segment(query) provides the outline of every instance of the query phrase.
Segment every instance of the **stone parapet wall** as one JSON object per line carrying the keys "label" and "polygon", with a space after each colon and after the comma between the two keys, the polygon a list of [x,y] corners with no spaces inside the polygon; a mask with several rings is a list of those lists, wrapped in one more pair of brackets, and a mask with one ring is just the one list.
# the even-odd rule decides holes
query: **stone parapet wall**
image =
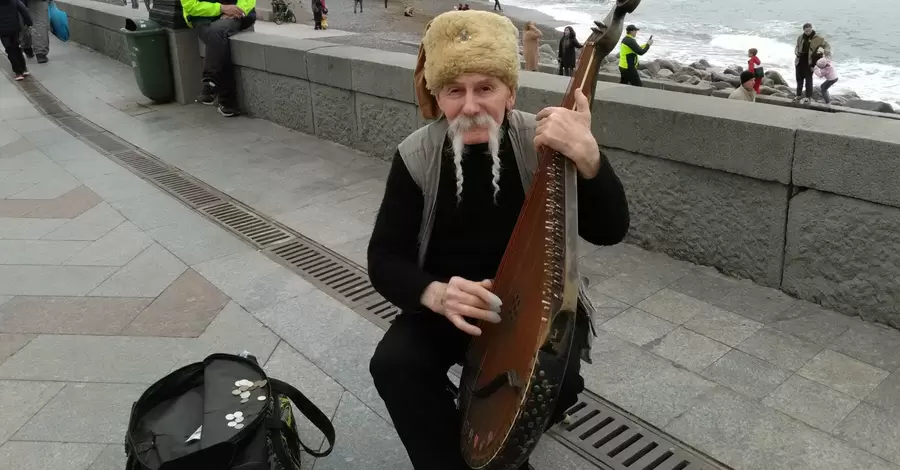
{"label": "stone parapet wall", "polygon": [[[683,259],[718,268],[727,274],[744,277],[834,309],[900,327],[900,121],[859,114],[821,112],[720,99],[702,87],[666,82],[667,86],[698,89],[672,94],[664,89],[625,87],[604,76],[598,83],[594,104],[593,130],[628,190],[633,224],[627,241]],[[231,38],[243,107],[253,116],[370,153],[374,158],[391,159],[399,142],[424,123],[417,108],[413,85],[414,55],[247,32]],[[544,73],[522,72],[517,107],[530,113],[560,103],[569,78]],[[115,57],[106,33],[74,34],[72,39]],[[96,3],[97,22],[77,11],[72,17],[95,28],[118,22],[106,19],[103,4]],[[66,1],[85,3],[81,0],[61,0],[59,5],[69,11]]]}

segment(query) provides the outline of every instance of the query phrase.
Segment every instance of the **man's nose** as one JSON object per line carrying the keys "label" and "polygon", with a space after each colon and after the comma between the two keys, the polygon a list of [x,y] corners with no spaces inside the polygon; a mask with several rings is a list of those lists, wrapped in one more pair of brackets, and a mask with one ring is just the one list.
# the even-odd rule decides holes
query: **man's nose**
{"label": "man's nose", "polygon": [[465,97],[463,108],[462,110],[464,114],[469,116],[473,116],[478,114],[480,110],[476,98],[473,93],[467,93]]}

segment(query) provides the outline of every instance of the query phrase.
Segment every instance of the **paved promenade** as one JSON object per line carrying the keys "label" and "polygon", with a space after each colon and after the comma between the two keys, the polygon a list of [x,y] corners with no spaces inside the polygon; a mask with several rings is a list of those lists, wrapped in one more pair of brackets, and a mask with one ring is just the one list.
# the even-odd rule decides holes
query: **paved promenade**
{"label": "paved promenade", "polygon": [[[333,455],[307,463],[306,469],[411,469],[368,373],[368,360],[383,330],[41,116],[12,82],[0,76],[0,417],[0,469],[122,469],[122,439],[131,403],[146,386],[173,369],[216,352],[249,351],[264,361],[270,375],[294,383],[333,418],[339,439]],[[591,294],[600,310],[601,331],[595,342],[593,365],[583,367],[587,388],[682,441],[736,469],[900,469],[900,332],[869,324],[703,268],[624,244],[609,248],[582,247],[582,271],[591,278]],[[252,207],[365,266],[365,250],[386,177],[387,164],[341,146],[246,117],[226,119],[204,106],[147,106],[128,67],[76,46],[53,42],[50,64],[30,64],[34,77],[76,113]],[[543,439],[533,463],[538,470],[594,468],[553,439]],[[322,439],[309,425],[302,432],[308,443]]]}

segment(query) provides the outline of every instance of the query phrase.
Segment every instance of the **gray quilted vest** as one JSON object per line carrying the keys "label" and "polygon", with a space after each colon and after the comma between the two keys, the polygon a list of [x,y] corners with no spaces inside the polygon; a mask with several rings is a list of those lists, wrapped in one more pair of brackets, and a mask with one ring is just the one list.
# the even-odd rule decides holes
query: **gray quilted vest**
{"label": "gray quilted vest", "polygon": [[[398,147],[400,155],[411,176],[423,193],[423,212],[419,235],[418,265],[423,268],[434,221],[434,216],[441,170],[441,162],[444,145],[449,126],[448,122],[444,116],[417,130],[401,142]],[[536,129],[535,114],[514,110],[508,114],[509,127],[508,134],[524,189],[527,194],[539,162],[537,153],[533,143]],[[579,301],[587,316],[592,330],[594,330],[594,308],[586,294],[587,280],[583,277],[579,290]],[[593,334],[588,336],[586,347],[582,351],[582,360],[590,363],[590,347]]]}

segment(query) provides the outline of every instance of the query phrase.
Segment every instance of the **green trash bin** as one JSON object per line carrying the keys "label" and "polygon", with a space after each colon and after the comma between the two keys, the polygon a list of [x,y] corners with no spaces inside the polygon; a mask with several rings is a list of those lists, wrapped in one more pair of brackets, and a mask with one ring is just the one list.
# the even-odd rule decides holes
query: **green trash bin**
{"label": "green trash bin", "polygon": [[174,87],[169,54],[167,31],[155,21],[144,19],[127,19],[125,28],[120,30],[125,37],[130,61],[135,73],[137,83],[143,95],[155,102],[163,103],[173,101],[175,97]]}

